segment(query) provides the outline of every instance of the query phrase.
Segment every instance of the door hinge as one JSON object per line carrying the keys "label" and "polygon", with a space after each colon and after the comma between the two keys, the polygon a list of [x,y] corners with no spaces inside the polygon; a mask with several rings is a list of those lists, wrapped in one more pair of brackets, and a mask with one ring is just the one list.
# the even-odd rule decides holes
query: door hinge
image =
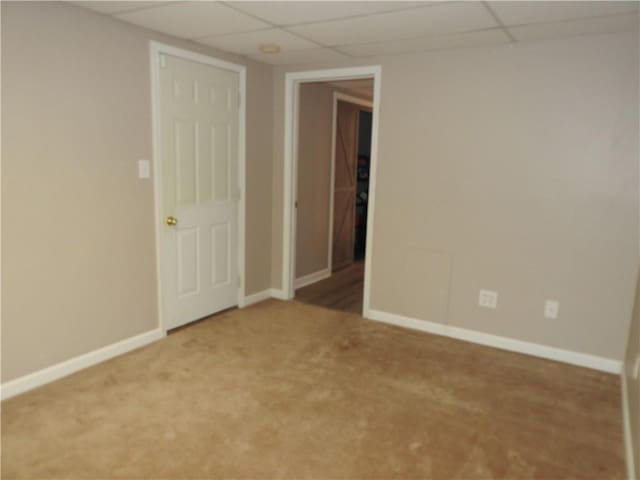
{"label": "door hinge", "polygon": [[242,199],[242,190],[239,186],[237,187],[236,188],[236,200],[239,201]]}
{"label": "door hinge", "polygon": [[242,96],[240,92],[238,92],[237,96],[238,102],[237,106],[238,106],[239,109],[242,105]]}
{"label": "door hinge", "polygon": [[161,68],[166,68],[166,56],[163,54],[159,54],[159,59],[158,57],[160,69]]}
{"label": "door hinge", "polygon": [[240,287],[242,286],[242,280],[240,275],[238,275],[237,280],[237,286]]}

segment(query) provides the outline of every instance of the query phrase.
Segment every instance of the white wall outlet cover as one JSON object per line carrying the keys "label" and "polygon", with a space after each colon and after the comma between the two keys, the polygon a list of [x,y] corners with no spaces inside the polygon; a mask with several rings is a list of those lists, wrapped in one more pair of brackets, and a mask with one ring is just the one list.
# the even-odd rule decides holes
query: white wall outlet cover
{"label": "white wall outlet cover", "polygon": [[478,302],[479,306],[495,309],[497,306],[497,302],[498,294],[496,291],[484,290],[480,290],[479,295]]}
{"label": "white wall outlet cover", "polygon": [[555,300],[545,300],[544,313],[545,318],[551,319],[555,319],[558,317],[559,309],[559,301]]}
{"label": "white wall outlet cover", "polygon": [[142,179],[150,178],[151,171],[150,170],[150,164],[149,160],[145,159],[141,159],[139,160],[138,161],[138,176],[141,180]]}

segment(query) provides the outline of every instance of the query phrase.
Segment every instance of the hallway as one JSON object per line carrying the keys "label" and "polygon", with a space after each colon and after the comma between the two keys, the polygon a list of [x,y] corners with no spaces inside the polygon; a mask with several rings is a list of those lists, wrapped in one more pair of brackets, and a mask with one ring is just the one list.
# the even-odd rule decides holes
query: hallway
{"label": "hallway", "polygon": [[298,289],[295,294],[295,299],[304,303],[320,306],[331,309],[355,313],[362,315],[364,275],[364,262],[360,261],[352,264],[333,273],[331,277],[308,286]]}

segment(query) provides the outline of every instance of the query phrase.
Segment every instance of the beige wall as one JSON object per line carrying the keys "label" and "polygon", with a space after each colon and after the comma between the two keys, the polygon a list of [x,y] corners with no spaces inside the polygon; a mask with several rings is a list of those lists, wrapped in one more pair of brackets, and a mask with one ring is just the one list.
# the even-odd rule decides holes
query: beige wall
{"label": "beige wall", "polygon": [[[152,181],[137,179],[137,159],[151,157],[149,52],[148,40],[153,39],[237,61],[237,58],[130,26],[74,6],[55,3],[2,3],[2,301],[2,381],[6,381],[157,327]],[[244,62],[248,65],[247,120],[247,294],[270,287],[271,185],[271,172],[272,67]]]}
{"label": "beige wall", "polygon": [[[365,59],[358,64],[382,64],[378,183],[375,216],[372,279],[372,308],[488,333],[619,360],[623,358],[631,311],[633,288],[638,265],[638,111],[638,47],[636,34],[618,34],[385,58]],[[282,165],[284,68],[277,68],[274,87],[274,198],[272,286],[282,285]],[[480,287],[499,291],[498,310],[478,309],[477,298]],[[560,317],[554,321],[542,317],[544,299],[560,299]],[[310,69],[341,65],[312,65]]]}
{"label": "beige wall", "polygon": [[[638,50],[635,35],[605,35],[554,41],[364,60],[348,64],[383,64],[378,191],[374,232],[372,308],[615,359],[623,359],[638,259],[638,142]],[[136,159],[151,157],[148,44],[151,38],[239,62],[238,58],[140,29],[67,4],[2,3],[2,224],[3,230],[2,381],[8,380],[157,327],[151,182],[136,179]],[[282,285],[282,163],[284,67],[273,71],[269,66],[247,62],[247,294]],[[493,311],[476,308],[478,288],[499,290],[499,308]],[[544,298],[560,299],[560,317],[554,321],[541,318]]]}
{"label": "beige wall", "polygon": [[298,207],[296,213],[296,257],[295,261],[296,279],[328,268],[330,184],[331,180],[332,117],[333,111],[333,89],[329,86],[321,83],[301,84],[300,91],[298,153],[298,189],[297,193]]}

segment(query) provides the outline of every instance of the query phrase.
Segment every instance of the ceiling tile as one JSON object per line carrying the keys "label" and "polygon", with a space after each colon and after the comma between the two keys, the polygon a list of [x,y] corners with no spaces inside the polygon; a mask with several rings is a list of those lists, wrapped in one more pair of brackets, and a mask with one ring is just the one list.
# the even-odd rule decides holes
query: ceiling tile
{"label": "ceiling tile", "polygon": [[233,8],[249,13],[276,25],[291,25],[303,23],[318,22],[335,19],[395,10],[400,10],[425,5],[425,2],[384,1],[274,1],[244,1],[231,3]]}
{"label": "ceiling tile", "polygon": [[249,55],[250,58],[258,61],[275,65],[293,65],[316,64],[329,64],[346,60],[350,58],[332,50],[323,48],[316,49],[296,50],[287,51],[276,54],[271,54]]}
{"label": "ceiling tile", "polygon": [[638,16],[634,14],[621,15],[583,19],[570,21],[509,27],[511,34],[519,41],[536,40],[575,36],[585,34],[608,33],[627,31],[638,31]]}
{"label": "ceiling tile", "polygon": [[509,38],[502,29],[493,29],[432,37],[423,37],[419,38],[361,45],[339,47],[338,50],[356,57],[413,53],[437,49],[483,46],[497,44],[502,44],[510,42]]}
{"label": "ceiling tile", "polygon": [[113,15],[113,14],[126,12],[145,8],[161,6],[169,2],[153,1],[75,1],[69,3],[105,14]]}
{"label": "ceiling tile", "polygon": [[379,14],[362,17],[294,27],[288,29],[325,45],[332,46],[380,42],[405,38],[452,33],[499,26],[481,2],[461,2],[459,3],[442,3],[404,11]]}
{"label": "ceiling tile", "polygon": [[210,38],[199,39],[198,42],[231,52],[243,55],[254,54],[260,54],[258,46],[261,44],[277,44],[283,51],[318,48],[318,46],[312,42],[301,38],[293,34],[280,29],[269,29],[245,33],[233,34]]}
{"label": "ceiling tile", "polygon": [[638,1],[508,1],[491,1],[490,5],[501,21],[506,25],[517,25],[535,23],[540,23],[608,15],[614,15],[633,12],[638,9]]}
{"label": "ceiling tile", "polygon": [[158,7],[115,15],[120,19],[144,27],[176,36],[189,39],[217,35],[255,30],[269,27],[269,25],[217,2],[210,2],[187,1],[168,4]]}

